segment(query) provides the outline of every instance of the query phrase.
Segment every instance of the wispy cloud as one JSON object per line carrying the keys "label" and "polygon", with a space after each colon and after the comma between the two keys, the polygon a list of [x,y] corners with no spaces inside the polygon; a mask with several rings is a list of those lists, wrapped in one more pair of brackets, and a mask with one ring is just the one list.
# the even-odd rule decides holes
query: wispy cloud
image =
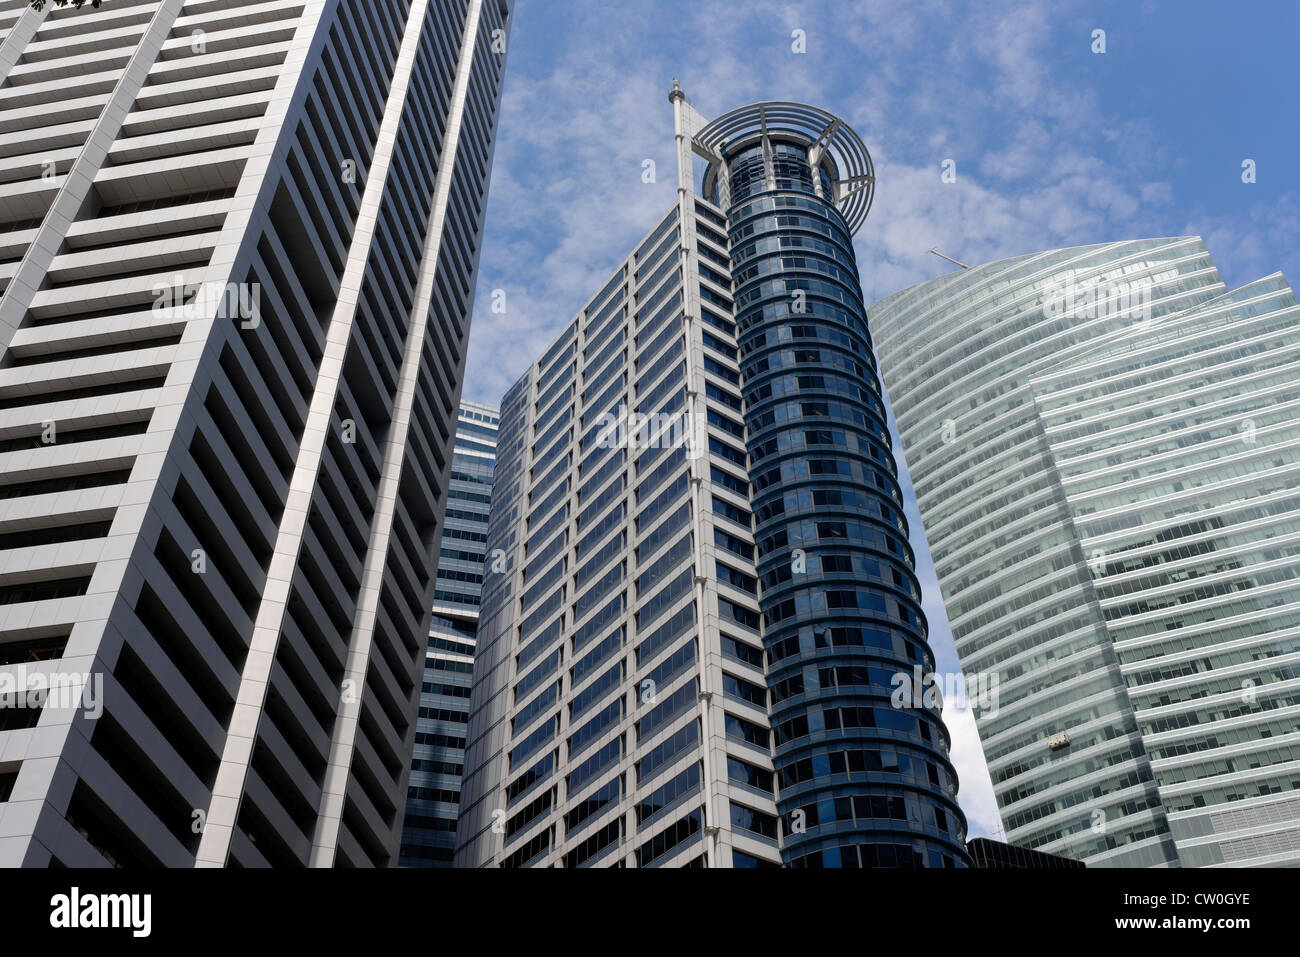
{"label": "wispy cloud", "polygon": [[[494,402],[602,283],[612,268],[673,201],[671,111],[665,94],[678,76],[697,107],[708,116],[759,98],[794,99],[820,104],[843,116],[864,136],[876,160],[879,183],[875,208],[858,241],[865,293],[871,301],[951,268],[925,252],[933,246],[972,264],[1057,246],[1202,231],[1229,277],[1240,282],[1276,268],[1268,253],[1297,246],[1295,201],[1247,203],[1230,215],[1204,205],[1200,194],[1180,195],[1180,158],[1144,116],[1108,112],[1100,92],[1118,63],[1090,53],[1091,11],[1079,3],[1014,3],[961,11],[944,2],[752,2],[738,15],[734,3],[709,0],[610,5],[587,1],[567,5],[520,2],[513,38],[471,345],[469,396]],[[506,312],[491,312],[491,291],[504,290]],[[940,181],[944,160],[955,163],[956,182]],[[1146,20],[1175,15],[1159,5],[1141,15]],[[792,33],[802,31],[807,53],[794,53]],[[655,182],[642,182],[646,160],[655,162]],[[1112,29],[1111,44],[1134,43]]]}

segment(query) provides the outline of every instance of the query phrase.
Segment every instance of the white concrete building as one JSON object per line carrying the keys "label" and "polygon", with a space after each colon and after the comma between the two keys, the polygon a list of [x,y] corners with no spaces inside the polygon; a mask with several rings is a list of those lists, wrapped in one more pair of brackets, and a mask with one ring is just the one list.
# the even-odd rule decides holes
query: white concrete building
{"label": "white concrete building", "polygon": [[[29,10],[26,0],[0,2],[0,664],[0,768],[0,865],[56,866],[395,865],[419,693],[509,21],[508,0],[107,0],[101,8]],[[41,691],[31,673],[87,677],[82,701]]]}

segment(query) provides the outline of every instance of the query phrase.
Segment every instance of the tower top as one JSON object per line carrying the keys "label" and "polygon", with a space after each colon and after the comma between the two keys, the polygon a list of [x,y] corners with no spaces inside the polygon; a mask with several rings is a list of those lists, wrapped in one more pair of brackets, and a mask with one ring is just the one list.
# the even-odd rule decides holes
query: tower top
{"label": "tower top", "polygon": [[[822,109],[794,102],[770,101],[743,106],[709,121],[690,133],[692,151],[710,163],[702,184],[706,197],[715,191],[726,200],[730,197],[728,161],[747,147],[761,147],[770,184],[776,179],[772,165],[773,143],[790,143],[807,152],[807,162],[813,173],[813,186],[816,194],[837,208],[853,234],[865,221],[874,197],[875,178],[873,161],[862,139],[841,119]],[[681,92],[675,80],[671,101]]]}

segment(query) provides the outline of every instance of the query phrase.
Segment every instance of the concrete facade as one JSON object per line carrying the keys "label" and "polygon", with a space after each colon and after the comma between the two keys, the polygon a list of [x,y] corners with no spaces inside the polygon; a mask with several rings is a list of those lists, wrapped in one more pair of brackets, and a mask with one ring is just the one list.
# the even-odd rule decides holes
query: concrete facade
{"label": "concrete facade", "polygon": [[9,793],[0,807],[0,866],[383,866],[395,864],[423,662],[511,7],[501,0],[113,0],[98,10],[0,5],[0,207],[0,442],[0,680],[26,669],[85,676],[103,708],[41,696],[0,712],[0,777]]}

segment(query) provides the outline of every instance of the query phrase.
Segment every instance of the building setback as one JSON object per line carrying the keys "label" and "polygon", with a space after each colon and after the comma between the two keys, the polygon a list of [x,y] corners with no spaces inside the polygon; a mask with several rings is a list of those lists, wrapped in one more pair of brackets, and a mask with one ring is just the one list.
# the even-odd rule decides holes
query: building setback
{"label": "building setback", "polygon": [[0,647],[0,680],[31,688],[31,675],[88,676],[80,700],[38,692],[0,714],[0,866],[381,866],[395,864],[418,702],[501,79],[510,4],[501,0],[117,0],[99,9],[0,7],[0,209]]}
{"label": "building setback", "polygon": [[[478,642],[456,861],[458,866],[825,867],[966,865],[965,830],[945,731],[934,704],[894,707],[895,676],[933,667],[850,239],[869,209],[874,180],[866,148],[840,120],[818,109],[789,103],[754,104],[707,123],[674,87],[680,199],[503,401],[489,556]],[[695,155],[709,167],[697,196],[691,169]]]}
{"label": "building setback", "polygon": [[437,564],[432,623],[429,634],[401,846],[400,865],[417,867],[450,867],[454,851],[476,633],[480,605],[499,416],[496,409],[463,400],[458,415],[441,548]]}
{"label": "building setback", "polygon": [[1229,292],[1199,237],[1177,237],[1052,250],[957,272],[893,295],[870,309],[881,362],[964,673],[997,677],[997,710],[976,716],[1009,841],[1100,866],[1294,866],[1300,862],[1300,367],[1300,313],[1294,293],[1279,273]]}

